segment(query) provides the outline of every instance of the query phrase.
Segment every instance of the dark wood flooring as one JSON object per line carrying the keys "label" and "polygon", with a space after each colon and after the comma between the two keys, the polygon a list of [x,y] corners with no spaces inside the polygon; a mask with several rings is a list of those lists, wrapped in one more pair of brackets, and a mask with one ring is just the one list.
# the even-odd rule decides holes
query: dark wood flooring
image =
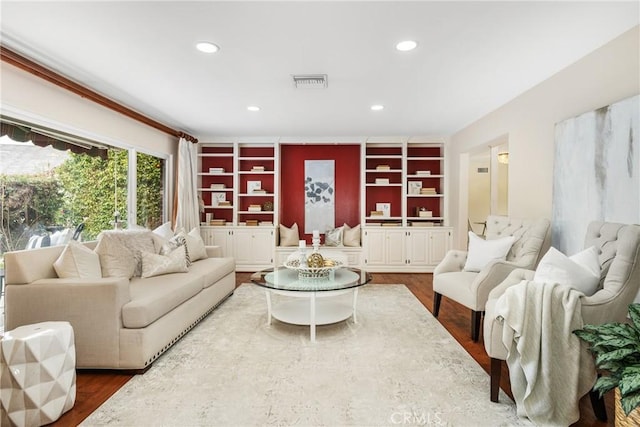
{"label": "dark wood flooring", "polygon": [[[79,370],[77,377],[77,394],[75,406],[51,426],[76,426],[128,381],[133,375],[112,371],[89,371]],[[484,349],[481,338],[477,344],[470,339],[470,312],[464,307],[443,297],[440,311],[439,320],[450,333],[483,368],[488,373],[490,361]],[[433,310],[432,274],[388,273],[374,273],[372,283],[383,284],[405,284],[429,311]],[[581,419],[573,426],[585,426],[601,427],[614,425],[614,405],[612,396],[607,395],[605,399],[609,418],[609,423],[598,421],[594,415],[587,395],[580,402]],[[511,396],[508,371],[504,362],[501,387],[507,394]],[[236,278],[237,285],[248,282],[250,273],[237,273]],[[487,388],[484,398],[489,399],[489,389]]]}

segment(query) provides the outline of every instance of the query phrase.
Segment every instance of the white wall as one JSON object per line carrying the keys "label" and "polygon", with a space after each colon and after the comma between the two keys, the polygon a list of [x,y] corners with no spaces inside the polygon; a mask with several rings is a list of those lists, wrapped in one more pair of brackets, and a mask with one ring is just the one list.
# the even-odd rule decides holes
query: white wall
{"label": "white wall", "polygon": [[100,141],[126,148],[133,147],[155,154],[177,155],[177,138],[169,135],[86,99],[4,62],[0,62],[0,77],[1,97],[0,112],[10,116],[16,111],[26,113],[37,119],[43,118],[49,122],[59,123],[95,137]]}
{"label": "white wall", "polygon": [[[551,217],[553,156],[554,150],[554,127],[557,122],[640,93],[640,27],[637,26],[503,106],[453,135],[450,139],[449,158],[451,162],[449,167],[451,200],[459,200],[465,189],[461,189],[460,170],[460,156],[503,135],[508,134],[509,148],[509,214],[514,217],[527,218]],[[453,203],[450,207],[450,216],[456,232],[454,238],[455,246],[462,248],[466,245],[465,235],[467,217],[465,205]]]}

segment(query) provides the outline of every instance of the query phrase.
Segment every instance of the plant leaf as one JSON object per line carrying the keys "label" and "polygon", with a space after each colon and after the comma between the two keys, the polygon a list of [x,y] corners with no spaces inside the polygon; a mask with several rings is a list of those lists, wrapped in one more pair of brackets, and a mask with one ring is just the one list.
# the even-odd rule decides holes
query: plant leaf
{"label": "plant leaf", "polygon": [[620,349],[616,349],[612,351],[601,353],[597,356],[595,362],[597,366],[607,362],[618,362],[623,367],[627,366],[627,364],[622,363],[626,357],[635,353],[637,349],[633,348],[622,348]]}
{"label": "plant leaf", "polygon": [[621,397],[621,404],[622,408],[627,416],[632,411],[640,405],[640,393],[634,393],[626,397]]}
{"label": "plant leaf", "polygon": [[613,376],[600,376],[597,380],[593,388],[594,390],[599,392],[602,398],[605,394],[605,393],[613,389],[618,386],[619,381],[619,377]]}
{"label": "plant leaf", "polygon": [[640,304],[636,303],[632,304],[630,304],[628,309],[629,313],[629,317],[630,317],[636,329],[636,330],[640,330]]}
{"label": "plant leaf", "polygon": [[625,397],[640,390],[640,367],[635,366],[633,367],[627,367],[621,372],[622,376],[619,384],[621,395]]}

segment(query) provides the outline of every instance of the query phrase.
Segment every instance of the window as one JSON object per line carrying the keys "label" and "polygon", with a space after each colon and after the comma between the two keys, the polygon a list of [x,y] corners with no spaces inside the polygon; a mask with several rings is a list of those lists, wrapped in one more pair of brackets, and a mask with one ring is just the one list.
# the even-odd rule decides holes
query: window
{"label": "window", "polygon": [[65,244],[73,235],[79,225],[83,226],[81,240],[94,240],[100,231],[118,226],[124,228],[136,224],[153,229],[162,223],[167,212],[165,201],[166,176],[165,159],[131,149],[124,149],[90,142],[52,131],[33,130],[32,127],[3,122],[0,143],[0,255],[6,251],[22,249],[29,247]]}

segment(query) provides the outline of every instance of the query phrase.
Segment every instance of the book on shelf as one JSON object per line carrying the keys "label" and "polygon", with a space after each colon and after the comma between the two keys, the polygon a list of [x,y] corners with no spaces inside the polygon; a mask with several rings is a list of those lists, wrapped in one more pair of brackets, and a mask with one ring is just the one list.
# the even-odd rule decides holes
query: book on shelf
{"label": "book on shelf", "polygon": [[434,222],[428,221],[415,221],[411,223],[412,228],[413,227],[432,227],[436,224]]}
{"label": "book on shelf", "polygon": [[225,171],[225,169],[221,167],[210,167],[209,169],[209,173],[224,173]]}
{"label": "book on shelf", "polygon": [[258,225],[261,226],[273,226],[273,222],[271,221],[259,221]]}
{"label": "book on shelf", "polygon": [[431,175],[431,171],[427,170],[419,170],[414,174],[419,175]]}
{"label": "book on shelf", "polygon": [[257,165],[252,167],[251,171],[256,172],[261,172],[265,171],[265,166]]}
{"label": "book on shelf", "polygon": [[231,203],[232,202],[224,200],[226,201],[218,201],[218,207],[227,207],[231,206]]}
{"label": "book on shelf", "polygon": [[209,225],[214,226],[222,226],[226,225],[226,220],[224,219],[211,219]]}
{"label": "book on shelf", "polygon": [[437,194],[436,189],[432,187],[427,187],[425,188],[421,188],[420,190],[420,194],[425,195],[433,195]]}
{"label": "book on shelf", "polygon": [[246,222],[246,226],[258,226],[259,222],[258,220],[251,219],[247,219]]}
{"label": "book on shelf", "polygon": [[226,188],[224,183],[221,184],[217,183],[213,183],[215,184],[211,184],[210,188],[215,190],[219,190],[224,189]]}
{"label": "book on shelf", "polygon": [[370,214],[371,217],[378,216],[382,217],[383,216],[383,212],[381,211],[371,211]]}
{"label": "book on shelf", "polygon": [[262,211],[262,209],[261,205],[257,204],[250,204],[248,208],[248,211],[251,212],[258,212]]}
{"label": "book on shelf", "polygon": [[418,212],[418,217],[432,217],[433,215],[432,211],[424,210],[422,210]]}
{"label": "book on shelf", "polygon": [[390,183],[390,182],[389,178],[376,178],[375,180],[375,184],[380,185],[389,185]]}
{"label": "book on shelf", "polygon": [[401,225],[401,223],[395,222],[383,222],[381,225],[384,227],[397,227]]}
{"label": "book on shelf", "polygon": [[257,189],[253,189],[251,193],[252,194],[265,194],[268,192],[264,189],[259,188]]}
{"label": "book on shelf", "polygon": [[376,170],[389,170],[391,169],[390,165],[382,164],[376,166]]}

